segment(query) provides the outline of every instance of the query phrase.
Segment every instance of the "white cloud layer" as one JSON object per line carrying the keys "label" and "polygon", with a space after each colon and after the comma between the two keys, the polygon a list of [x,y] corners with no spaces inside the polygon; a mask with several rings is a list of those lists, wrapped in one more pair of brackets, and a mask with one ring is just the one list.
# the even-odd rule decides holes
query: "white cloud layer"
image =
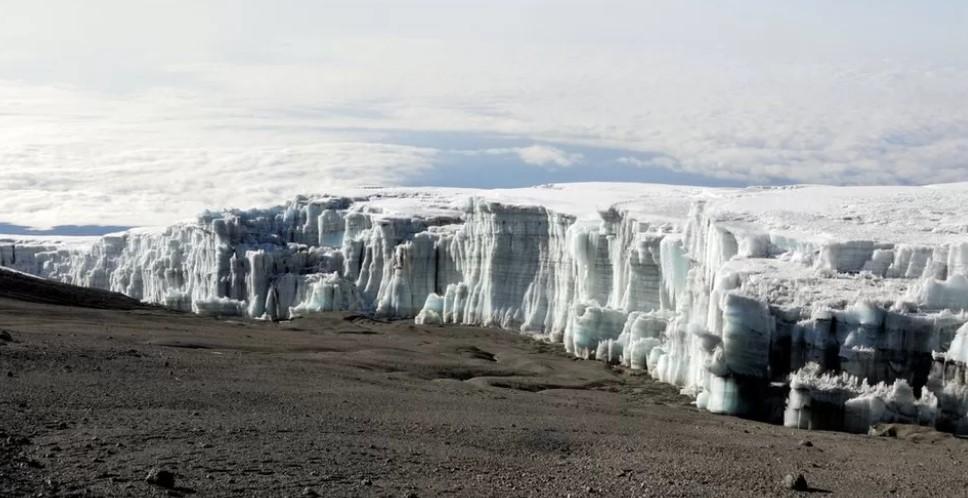
{"label": "white cloud layer", "polygon": [[[23,2],[6,6],[0,20],[0,221],[44,226],[68,223],[162,224],[212,206],[251,205],[347,183],[400,183],[416,176],[432,179],[440,153],[458,149],[513,158],[523,167],[594,171],[595,165],[567,145],[619,149],[618,163],[643,168],[655,167],[750,183],[786,181],[817,183],[931,183],[968,180],[968,4],[944,1],[863,3],[752,0],[724,5],[685,1],[617,2],[605,9],[574,2],[304,2],[136,2],[100,0],[94,9],[86,2]],[[445,132],[517,137],[522,146],[456,146],[448,143],[409,145],[403,134]]]}
{"label": "white cloud layer", "polygon": [[542,145],[532,145],[527,147],[516,148],[515,152],[524,163],[537,166],[566,167],[574,166],[582,161],[582,155],[577,153],[569,153],[558,148]]}
{"label": "white cloud layer", "polygon": [[336,185],[377,185],[394,184],[431,164],[435,151],[413,147],[360,143],[326,143],[308,146],[195,149],[135,149],[118,152],[65,145],[55,150],[23,156],[0,147],[0,162],[18,165],[18,172],[0,175],[0,212],[6,222],[42,228],[62,224],[161,225],[193,217],[206,209],[274,205],[301,193],[323,192]]}
{"label": "white cloud layer", "polygon": [[513,156],[521,163],[525,165],[554,169],[574,166],[581,163],[583,159],[583,155],[579,153],[571,153],[557,147],[541,144],[534,144],[522,147],[490,148],[478,150],[465,150],[451,151],[464,156],[479,156],[483,155],[494,156]]}

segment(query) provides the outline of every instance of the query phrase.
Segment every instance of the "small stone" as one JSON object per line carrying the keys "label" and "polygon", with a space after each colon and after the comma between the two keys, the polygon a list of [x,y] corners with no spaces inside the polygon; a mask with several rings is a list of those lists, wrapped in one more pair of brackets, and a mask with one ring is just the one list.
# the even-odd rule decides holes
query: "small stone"
{"label": "small stone", "polygon": [[6,375],[9,379],[10,378],[14,377],[14,373],[11,371],[7,371]]}
{"label": "small stone", "polygon": [[153,468],[148,473],[146,477],[146,482],[155,485],[166,488],[173,488],[175,485],[175,478],[173,473],[167,470],[157,468]]}
{"label": "small stone", "polygon": [[0,341],[8,342],[12,342],[13,340],[12,335],[6,330],[0,330]]}
{"label": "small stone", "polygon": [[365,478],[362,480],[362,484],[365,486],[370,486],[373,484],[371,480],[367,478]]}
{"label": "small stone", "polygon": [[28,438],[20,436],[8,436],[6,439],[6,444],[12,446],[21,446],[30,444],[30,440]]}
{"label": "small stone", "polygon": [[813,443],[811,441],[807,440],[800,440],[798,444],[803,447],[813,447]]}
{"label": "small stone", "polygon": [[783,482],[784,486],[788,489],[799,491],[804,491],[808,490],[807,482],[803,474],[798,473],[797,475],[792,474],[788,474],[784,477]]}
{"label": "small stone", "polygon": [[303,489],[302,494],[304,496],[308,496],[313,497],[318,496],[318,493],[310,487],[307,487]]}

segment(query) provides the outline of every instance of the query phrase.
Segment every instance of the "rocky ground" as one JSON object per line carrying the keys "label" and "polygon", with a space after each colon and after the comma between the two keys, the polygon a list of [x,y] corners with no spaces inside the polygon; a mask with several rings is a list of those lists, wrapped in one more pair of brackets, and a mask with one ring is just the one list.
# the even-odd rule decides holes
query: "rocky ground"
{"label": "rocky ground", "polygon": [[[965,495],[967,487],[968,441],[929,431],[897,426],[880,437],[801,431],[698,412],[675,389],[652,382],[647,376],[568,357],[559,346],[540,343],[512,333],[463,327],[423,327],[404,322],[385,323],[343,313],[279,323],[224,320],[135,307],[123,300],[114,310],[110,298],[94,299],[100,309],[35,302],[29,292],[0,298],[0,369],[0,496],[394,496],[765,496],[816,493],[862,496]],[[789,490],[783,478],[803,473],[807,491]]]}

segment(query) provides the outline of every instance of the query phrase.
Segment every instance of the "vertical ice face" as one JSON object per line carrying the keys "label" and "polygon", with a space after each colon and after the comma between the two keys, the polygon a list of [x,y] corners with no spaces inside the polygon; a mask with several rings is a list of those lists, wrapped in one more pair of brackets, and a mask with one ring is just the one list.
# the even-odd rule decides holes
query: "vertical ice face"
{"label": "vertical ice face", "polygon": [[[611,355],[601,355],[601,351],[607,351],[612,341],[619,338],[628,316],[620,310],[591,306],[578,305],[575,308],[566,341],[566,348],[577,356],[584,358],[601,358],[610,359]],[[606,348],[600,350],[600,346]]]}
{"label": "vertical ice face", "polygon": [[784,415],[784,426],[817,430],[845,430],[849,432],[866,433],[871,425],[881,422],[892,422],[935,426],[938,421],[939,398],[929,389],[921,389],[920,396],[916,396],[913,388],[905,379],[899,379],[891,383],[882,382],[871,386],[867,381],[848,374],[819,373],[821,369],[817,364],[811,364],[791,376],[790,393]]}
{"label": "vertical ice face", "polygon": [[472,199],[465,207],[465,222],[450,233],[440,235],[435,263],[438,272],[434,290],[443,303],[442,320],[446,323],[465,323],[518,329],[537,334],[561,334],[565,327],[575,285],[576,269],[567,249],[574,218],[554,213],[542,207],[512,206]]}
{"label": "vertical ice face", "polygon": [[[407,189],[360,191],[351,196],[301,197],[275,208],[213,213],[161,230],[132,230],[77,247],[0,239],[0,265],[67,282],[118,291],[143,300],[195,312],[279,320],[319,311],[358,310],[392,318],[413,318],[421,323],[496,326],[561,343],[574,355],[649,371],[654,378],[682,387],[704,410],[766,419],[796,427],[862,431],[877,421],[906,421],[968,433],[968,261],[963,202],[968,186],[936,191],[793,188],[730,190],[688,190],[666,187],[601,185],[558,191],[550,187],[491,193]],[[925,228],[924,208],[911,193],[928,192],[932,203],[952,214]],[[608,201],[580,209],[582,195]]]}
{"label": "vertical ice face", "polygon": [[[820,257],[820,263],[822,267],[838,272],[859,272],[872,261],[874,254],[874,242],[869,240],[858,240],[856,241],[835,241],[825,244],[822,249]],[[885,263],[884,258],[887,254],[880,253],[879,263]]]}
{"label": "vertical ice face", "polygon": [[774,322],[763,302],[734,293],[726,293],[722,299],[722,345],[726,368],[733,374],[758,378],[769,378],[769,350],[774,328]]}

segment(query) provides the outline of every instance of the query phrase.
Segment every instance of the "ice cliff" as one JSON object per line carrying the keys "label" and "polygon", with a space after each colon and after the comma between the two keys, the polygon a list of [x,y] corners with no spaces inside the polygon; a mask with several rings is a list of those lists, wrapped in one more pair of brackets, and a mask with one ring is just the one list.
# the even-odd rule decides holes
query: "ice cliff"
{"label": "ice cliff", "polygon": [[801,187],[713,189],[630,184],[570,184],[508,190],[430,189],[361,189],[314,197],[301,197],[273,208],[208,212],[195,220],[160,229],[132,230],[76,245],[0,238],[0,265],[64,282],[122,292],[135,298],[193,312],[280,319],[326,310],[357,310],[431,324],[467,324],[499,327],[562,343],[574,355],[647,370],[658,380],[679,385],[707,411],[753,417],[803,428],[863,431],[880,420],[918,423],[968,433],[968,202],[968,184],[915,187]]}

